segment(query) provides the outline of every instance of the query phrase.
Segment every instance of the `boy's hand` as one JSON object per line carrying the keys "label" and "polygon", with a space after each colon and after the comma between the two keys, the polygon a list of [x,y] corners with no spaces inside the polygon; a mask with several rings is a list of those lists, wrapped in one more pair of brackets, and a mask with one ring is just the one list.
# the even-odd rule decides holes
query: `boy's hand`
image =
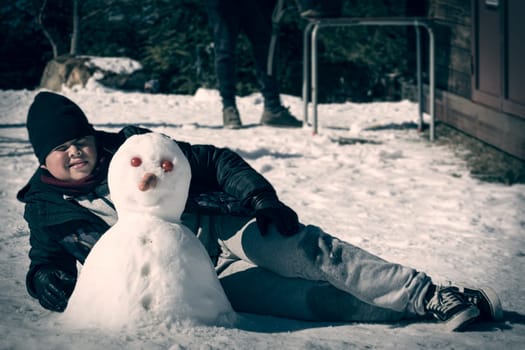
{"label": "boy's hand", "polygon": [[291,236],[295,234],[299,231],[298,215],[290,208],[281,203],[281,206],[275,207],[269,207],[257,210],[256,213],[256,219],[260,231],[263,236],[267,234],[268,227],[270,223],[276,226],[277,230],[284,236]]}
{"label": "boy's hand", "polygon": [[60,270],[48,267],[43,267],[35,273],[33,282],[40,304],[45,308],[52,311],[63,312],[66,308],[68,299],[74,288],[76,280],[75,277]]}
{"label": "boy's hand", "polygon": [[270,223],[276,227],[280,234],[287,236],[291,236],[295,234],[299,231],[299,222],[298,217],[294,210],[293,210],[278,200],[274,194],[261,194],[253,199],[256,219],[260,231],[263,236],[268,233],[268,227]]}

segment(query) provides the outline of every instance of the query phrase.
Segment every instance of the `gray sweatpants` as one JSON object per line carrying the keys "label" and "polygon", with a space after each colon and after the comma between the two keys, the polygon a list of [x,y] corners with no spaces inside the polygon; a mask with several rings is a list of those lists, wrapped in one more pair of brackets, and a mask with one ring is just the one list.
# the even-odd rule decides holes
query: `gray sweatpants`
{"label": "gray sweatpants", "polygon": [[315,321],[335,321],[388,322],[425,314],[424,305],[424,296],[431,282],[428,276],[411,268],[388,262],[355,246],[331,236],[315,226],[302,226],[299,233],[290,237],[281,236],[273,227],[265,237],[261,235],[254,219],[230,216],[183,215],[183,223],[195,232],[208,251],[214,263],[221,283],[235,311]]}

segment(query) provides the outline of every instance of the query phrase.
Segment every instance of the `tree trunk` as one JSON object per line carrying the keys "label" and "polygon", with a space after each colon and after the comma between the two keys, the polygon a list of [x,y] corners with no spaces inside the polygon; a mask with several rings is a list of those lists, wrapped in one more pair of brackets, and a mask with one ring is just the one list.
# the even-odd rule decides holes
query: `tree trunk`
{"label": "tree trunk", "polygon": [[79,19],[78,0],[73,0],[73,8],[72,29],[70,51],[71,56],[72,55],[77,55],[78,48],[79,34]]}

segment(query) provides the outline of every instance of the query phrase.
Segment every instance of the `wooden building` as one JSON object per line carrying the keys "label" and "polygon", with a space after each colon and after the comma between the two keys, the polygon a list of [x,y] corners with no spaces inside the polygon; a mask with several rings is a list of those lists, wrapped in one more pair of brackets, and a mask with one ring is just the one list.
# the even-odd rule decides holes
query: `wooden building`
{"label": "wooden building", "polygon": [[441,121],[521,159],[525,159],[525,38],[525,0],[427,0],[427,16],[435,20],[436,54],[436,119]]}

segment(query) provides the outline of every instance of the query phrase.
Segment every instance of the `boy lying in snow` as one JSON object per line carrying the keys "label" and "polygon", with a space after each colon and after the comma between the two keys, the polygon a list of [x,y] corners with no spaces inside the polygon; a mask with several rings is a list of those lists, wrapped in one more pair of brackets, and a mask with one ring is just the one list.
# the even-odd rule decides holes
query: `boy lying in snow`
{"label": "boy lying in snow", "polygon": [[[390,263],[359,248],[325,233],[318,227],[300,223],[295,212],[279,200],[273,186],[235,153],[226,148],[177,142],[190,163],[192,175],[189,196],[182,219],[204,244],[213,262],[222,285],[235,311],[315,321],[360,322],[393,322],[401,319],[433,316],[451,330],[461,330],[476,319],[496,320],[502,316],[501,304],[496,294],[489,289],[472,289],[455,286],[438,286],[424,273],[402,265]],[[27,126],[30,141],[40,165],[28,184],[18,193],[18,199],[25,203],[25,217],[31,232],[30,266],[26,279],[28,292],[49,310],[63,312],[77,279],[76,261],[83,263],[92,246],[116,221],[116,213],[107,189],[107,168],[113,153],[131,135],[150,131],[129,125],[116,134],[95,130],[77,105],[63,96],[48,92],[40,92],[28,111]]]}

